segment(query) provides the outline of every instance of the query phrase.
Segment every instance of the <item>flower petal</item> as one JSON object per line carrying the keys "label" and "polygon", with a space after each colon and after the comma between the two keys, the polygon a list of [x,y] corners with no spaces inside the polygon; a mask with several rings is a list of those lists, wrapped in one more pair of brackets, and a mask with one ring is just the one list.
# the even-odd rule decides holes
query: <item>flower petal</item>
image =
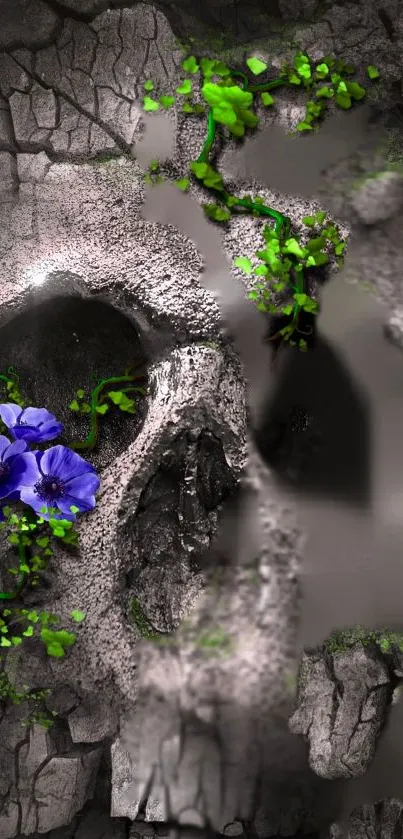
{"label": "flower petal", "polygon": [[0,461],[4,460],[3,459],[3,456],[7,449],[11,444],[11,441],[6,436],[2,435],[0,435]]}
{"label": "flower petal", "polygon": [[37,460],[34,453],[30,452],[27,452],[16,456],[11,465],[10,479],[13,484],[13,488],[16,490],[27,487],[33,487],[42,477],[38,468]]}
{"label": "flower petal", "polygon": [[4,403],[0,405],[0,416],[5,425],[10,429],[16,424],[20,415],[23,411],[22,407],[14,403]]}
{"label": "flower petal", "polygon": [[37,427],[41,425],[46,422],[57,422],[55,415],[44,408],[30,407],[26,407],[23,411],[19,421],[22,422],[22,421],[28,425]]}
{"label": "flower petal", "polygon": [[29,442],[40,442],[42,438],[41,430],[34,426],[22,425],[16,424],[12,430],[13,435],[16,440],[25,440]]}
{"label": "flower petal", "polygon": [[53,439],[58,436],[62,433],[64,428],[63,424],[52,419],[41,424],[40,431],[42,440],[48,440]]}
{"label": "flower petal", "polygon": [[94,495],[88,495],[85,499],[70,495],[65,495],[58,500],[58,506],[61,511],[66,514],[66,518],[73,516],[75,520],[75,516],[70,509],[72,505],[78,508],[80,512],[88,512],[94,509],[96,505],[96,500]]}
{"label": "flower petal", "polygon": [[70,496],[74,496],[78,499],[82,499],[88,496],[92,496],[98,491],[100,484],[100,480],[98,476],[90,471],[79,476],[70,479],[66,481],[66,491]]}
{"label": "flower petal", "polygon": [[46,475],[56,476],[66,481],[74,477],[77,477],[89,471],[95,473],[95,469],[79,455],[70,449],[62,445],[57,445],[50,448],[43,453],[40,463],[41,471]]}
{"label": "flower petal", "polygon": [[20,440],[11,443],[9,442],[8,448],[4,452],[2,460],[5,462],[11,458],[23,453],[27,451],[28,447],[25,441]]}
{"label": "flower petal", "polygon": [[23,487],[20,492],[20,500],[24,503],[30,506],[37,514],[43,516],[46,520],[46,514],[42,513],[41,510],[43,507],[47,506],[45,503],[34,490],[33,487]]}

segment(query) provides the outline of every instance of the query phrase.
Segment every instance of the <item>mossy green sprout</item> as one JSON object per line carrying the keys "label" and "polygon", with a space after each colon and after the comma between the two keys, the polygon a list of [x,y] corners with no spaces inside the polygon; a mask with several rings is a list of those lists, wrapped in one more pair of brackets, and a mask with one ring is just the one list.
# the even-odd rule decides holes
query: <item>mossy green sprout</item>
{"label": "mossy green sprout", "polygon": [[[145,396],[147,376],[143,373],[133,372],[144,365],[144,360],[140,360],[127,369],[124,375],[120,376],[101,379],[92,392],[88,401],[85,397],[85,390],[81,388],[76,391],[75,398],[70,402],[69,407],[71,411],[81,414],[88,414],[90,421],[90,430],[86,438],[81,441],[75,441],[69,444],[71,449],[76,450],[82,449],[89,450],[94,448],[98,442],[99,430],[99,417],[105,415],[113,405],[126,414],[135,414],[137,409],[136,398],[131,398],[126,394],[131,393],[140,396]],[[115,390],[104,391],[112,385],[124,385],[128,385]]]}
{"label": "mossy green sprout", "polygon": [[211,657],[224,657],[232,654],[234,647],[233,639],[230,634],[224,631],[220,626],[204,630],[199,636],[195,638],[195,646]]}
{"label": "mossy green sprout", "polygon": [[[179,96],[182,102],[182,112],[192,117],[207,117],[207,135],[198,158],[189,164],[189,175],[174,182],[180,190],[187,191],[192,176],[216,198],[214,202],[203,204],[204,213],[211,221],[224,224],[235,214],[247,213],[258,219],[271,220],[263,229],[265,247],[254,253],[260,263],[254,266],[247,257],[237,257],[234,266],[258,279],[247,296],[264,312],[286,315],[288,322],[270,340],[286,341],[304,351],[308,350],[305,334],[299,327],[302,312],[318,313],[318,304],[308,293],[305,274],[307,268],[326,265],[333,256],[340,268],[346,245],[337,226],[320,213],[303,221],[308,227],[307,241],[302,244],[300,235],[291,231],[291,219],[257,198],[235,196],[228,191],[219,172],[210,160],[218,130],[224,138],[242,139],[247,131],[257,128],[259,120],[252,107],[256,96],[265,108],[276,104],[272,91],[284,87],[296,87],[304,90],[308,97],[305,114],[293,133],[308,133],[315,129],[325,114],[327,104],[330,100],[343,110],[347,110],[367,96],[365,88],[350,78],[355,71],[353,67],[331,56],[326,56],[315,62],[304,52],[298,49],[291,64],[285,62],[275,79],[268,78],[255,85],[247,73],[231,68],[221,60],[190,55],[183,60],[182,69],[186,76],[176,88],[175,95],[158,92],[151,78],[144,83],[143,109],[148,112],[171,108]],[[255,77],[268,71],[266,62],[253,56],[246,60],[247,71]],[[158,161],[152,161],[144,179],[151,185],[163,182]],[[273,293],[284,290],[291,292],[293,302],[279,307],[273,303]],[[377,81],[380,73],[372,64],[366,68],[369,81]],[[195,75],[198,77],[201,102],[195,98]]]}
{"label": "mossy green sprout", "polygon": [[392,632],[387,629],[375,630],[370,630],[359,625],[347,630],[333,632],[325,642],[324,646],[325,650],[332,654],[343,653],[358,644],[366,646],[375,644],[385,654],[392,653],[394,648],[403,653],[403,633]]}
{"label": "mossy green sprout", "polygon": [[2,672],[0,675],[0,702],[10,702],[14,705],[20,705],[24,703],[28,703],[31,709],[27,717],[20,722],[22,726],[27,727],[38,724],[47,729],[52,727],[58,714],[53,710],[48,710],[44,704],[46,699],[51,695],[51,689],[30,689],[25,685],[21,691],[16,690],[6,673]]}
{"label": "mossy green sprout", "polygon": [[158,637],[159,633],[156,633],[151,624],[144,613],[138,598],[133,596],[129,602],[129,612],[132,620],[144,640],[154,640]]}

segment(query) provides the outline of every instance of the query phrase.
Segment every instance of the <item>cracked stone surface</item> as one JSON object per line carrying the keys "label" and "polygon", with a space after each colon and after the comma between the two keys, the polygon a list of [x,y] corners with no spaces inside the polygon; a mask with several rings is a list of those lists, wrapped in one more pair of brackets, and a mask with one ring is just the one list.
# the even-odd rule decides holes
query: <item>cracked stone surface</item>
{"label": "cracked stone surface", "polygon": [[351,813],[347,828],[343,830],[336,825],[332,826],[329,839],[400,839],[403,835],[403,803],[394,798],[384,801],[380,801],[373,805],[358,807]]}
{"label": "cracked stone surface", "polygon": [[[62,370],[65,393],[83,384],[74,378],[113,369],[144,353],[150,388],[128,433],[119,422],[104,434],[95,465],[101,470],[102,490],[95,512],[79,524],[80,560],[60,551],[50,569],[49,590],[31,595],[30,605],[45,604],[67,621],[72,605],[88,609],[75,646],[63,662],[49,662],[35,649],[23,674],[19,656],[7,657],[6,670],[18,686],[53,687],[51,705],[61,716],[54,732],[21,729],[19,712],[7,710],[0,718],[0,837],[41,836],[50,831],[49,839],[127,839],[127,819],[137,818],[147,792],[146,821],[161,822],[169,815],[202,829],[207,820],[226,835],[239,835],[236,818],[250,820],[258,837],[314,831],[328,820],[327,781],[309,775],[300,739],[289,735],[287,724],[294,699],[285,685],[287,666],[292,669],[297,595],[296,576],[301,550],[297,528],[288,518],[255,454],[249,460],[247,476],[258,499],[264,537],[249,565],[225,550],[215,556],[216,578],[202,559],[218,527],[220,509],[239,479],[247,454],[245,395],[239,360],[223,335],[218,304],[199,282],[204,260],[196,244],[173,227],[146,222],[140,212],[145,192],[140,166],[132,154],[144,134],[140,97],[147,77],[169,92],[177,85],[182,55],[174,36],[227,34],[236,42],[265,37],[261,53],[277,67],[294,38],[315,58],[328,51],[361,65],[373,63],[381,70],[384,91],[373,104],[376,112],[392,108],[401,95],[402,10],[398,0],[385,0],[381,11],[365,2],[240,3],[222,2],[135,3],[130,0],[0,0],[0,256],[1,260],[0,327],[3,356],[20,369],[29,395],[62,416],[64,399],[57,384]],[[375,658],[334,661],[334,674],[346,690],[336,710],[332,677],[325,673],[323,659],[306,659],[323,690],[299,708],[299,729],[318,733],[314,771],[323,778],[359,774],[371,760],[391,692],[387,673]],[[350,267],[390,306],[402,305],[400,179],[390,173],[375,182],[351,194],[350,181],[372,169],[377,160],[349,159],[329,174],[328,201],[352,235]],[[204,141],[204,127],[190,124],[176,108],[167,116],[174,138],[170,176],[181,177]],[[106,825],[95,808],[82,812],[98,784],[100,759],[112,740],[112,817]],[[292,216],[300,227],[302,217],[321,208],[318,195],[280,195],[258,178],[258,195]],[[226,257],[252,254],[256,246],[255,220],[238,217],[221,236]],[[264,127],[274,119],[289,130],[301,118],[301,103],[291,90],[278,95],[276,115],[262,114]],[[134,594],[159,642],[145,644],[129,613],[129,600]],[[121,703],[131,710],[124,738],[117,730]],[[236,184],[247,193],[257,188],[249,173]],[[268,779],[261,802],[255,786],[262,773]],[[369,828],[379,835],[380,815],[374,814]],[[74,436],[81,432],[66,415],[67,431]],[[56,374],[46,367],[51,342]],[[397,830],[400,816],[386,816],[383,820]],[[129,835],[148,833],[134,821]],[[189,192],[200,203],[202,192],[194,185]],[[169,814],[164,793],[170,792]]]}
{"label": "cracked stone surface", "polygon": [[[289,510],[269,491],[270,477],[252,448],[246,469],[246,498],[237,501],[249,504],[256,512],[256,544],[247,561],[238,530],[230,513],[217,547],[205,555],[208,569],[206,587],[187,620],[162,644],[156,640],[142,645],[137,698],[132,715],[121,722],[121,733],[112,745],[112,814],[135,819],[147,789],[146,821],[174,821],[205,829],[207,818],[215,831],[223,832],[225,825],[235,819],[251,821],[256,807],[261,814],[255,828],[270,836],[284,829],[292,833],[297,828],[291,811],[285,816],[288,798],[296,794],[303,804],[307,830],[309,825],[312,788],[298,743],[287,731],[287,719],[291,711],[291,697],[284,688],[285,668],[291,666],[294,626],[285,616],[297,596],[296,576],[302,539]],[[281,788],[281,813],[276,790],[266,778],[285,778],[288,766],[293,765],[292,779]],[[321,795],[319,778],[315,796]],[[199,773],[192,770],[193,765],[200,766]]]}
{"label": "cracked stone surface", "polygon": [[382,656],[374,649],[369,649],[360,644],[343,653],[305,652],[301,662],[297,708],[289,722],[290,730],[296,734],[302,734],[309,741],[309,765],[319,776],[330,779],[356,777],[365,773],[374,756],[377,738],[385,719],[387,710],[392,698],[392,689],[389,669]]}
{"label": "cracked stone surface", "polygon": [[[103,750],[101,745],[75,746],[62,730],[49,732],[39,725],[34,725],[27,729],[20,725],[26,715],[27,703],[8,709],[0,722],[1,732],[2,806],[0,817],[0,836],[8,839],[18,834],[29,835],[36,832],[43,833],[71,822],[76,812],[81,810],[87,799],[91,797]],[[57,807],[53,806],[56,795]]]}

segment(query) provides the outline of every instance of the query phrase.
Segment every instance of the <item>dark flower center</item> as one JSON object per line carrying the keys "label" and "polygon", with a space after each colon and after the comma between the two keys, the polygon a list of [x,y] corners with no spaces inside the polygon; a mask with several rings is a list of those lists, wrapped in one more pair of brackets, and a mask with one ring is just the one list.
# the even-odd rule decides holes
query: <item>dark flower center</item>
{"label": "dark flower center", "polygon": [[4,463],[0,463],[0,480],[4,480],[9,474],[10,470],[10,466]]}
{"label": "dark flower center", "polygon": [[45,501],[50,502],[64,495],[65,491],[65,483],[59,477],[51,476],[45,476],[42,480],[36,483],[33,490],[39,495],[39,497]]}

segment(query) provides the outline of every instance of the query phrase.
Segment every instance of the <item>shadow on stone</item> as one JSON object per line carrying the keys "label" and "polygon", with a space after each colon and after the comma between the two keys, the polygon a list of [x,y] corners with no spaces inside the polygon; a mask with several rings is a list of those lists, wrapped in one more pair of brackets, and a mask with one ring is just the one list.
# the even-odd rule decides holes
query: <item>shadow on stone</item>
{"label": "shadow on stone", "polygon": [[177,436],[169,450],[165,451],[163,461],[152,476],[141,494],[137,508],[127,525],[127,544],[131,546],[131,566],[126,576],[126,584],[132,597],[137,598],[144,617],[155,631],[166,633],[176,629],[202,588],[201,558],[210,544],[216,526],[218,507],[235,492],[236,482],[226,461],[222,444],[211,432],[204,430],[199,435],[184,431]]}
{"label": "shadow on stone", "polygon": [[362,508],[368,508],[371,504],[371,438],[369,401],[353,379],[341,358],[326,340],[318,333],[315,348],[306,353],[287,348],[284,352],[277,385],[267,401],[258,427],[254,433],[256,444],[266,464],[274,470],[282,484],[301,494],[353,503]]}
{"label": "shadow on stone", "polygon": [[[75,398],[77,389],[82,388],[87,399],[100,379],[123,375],[128,367],[144,359],[140,373],[146,372],[146,355],[138,329],[128,318],[106,303],[94,300],[84,300],[78,297],[59,297],[43,302],[20,314],[0,329],[0,339],[2,354],[2,374],[12,364],[20,378],[20,387],[23,397],[30,405],[48,408],[64,425],[64,435],[54,442],[69,445],[72,441],[84,440],[90,429],[89,414],[76,415],[67,406]],[[93,451],[81,452],[98,469],[104,468],[136,438],[145,416],[145,400],[141,395],[138,401],[138,412],[134,415],[126,414],[117,408],[111,408],[106,417],[99,421],[99,443]],[[7,401],[6,392],[2,390],[2,400]],[[118,391],[120,385],[116,384],[110,387]]]}

